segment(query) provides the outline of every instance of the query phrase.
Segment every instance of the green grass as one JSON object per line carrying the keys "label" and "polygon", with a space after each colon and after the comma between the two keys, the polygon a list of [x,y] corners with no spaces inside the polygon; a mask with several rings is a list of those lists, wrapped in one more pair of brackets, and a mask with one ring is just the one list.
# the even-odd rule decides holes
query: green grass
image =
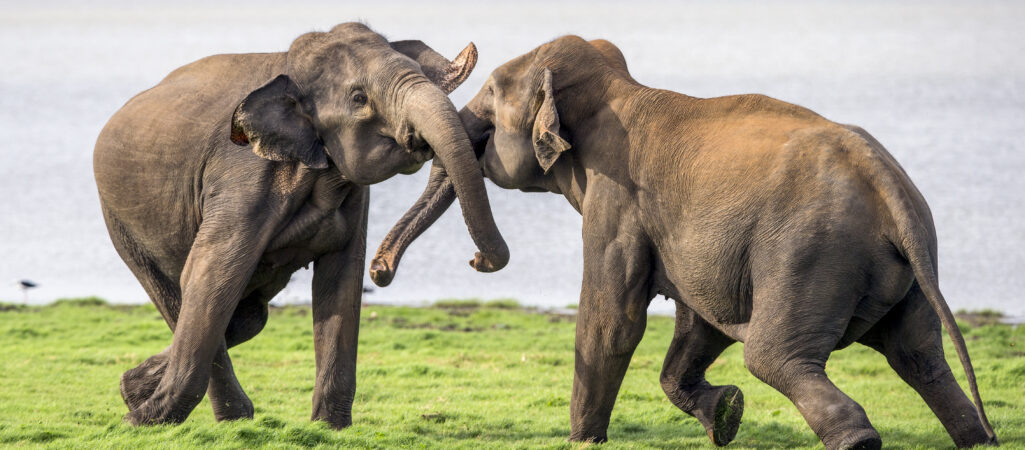
{"label": "green grass", "polygon": [[[353,427],[338,432],[308,421],[314,377],[311,319],[309,308],[275,309],[263,333],[231,351],[239,379],[256,406],[256,420],[216,424],[206,399],[183,425],[132,428],[120,422],[126,410],[117,391],[119,375],[168,345],[172,336],[153,306],[113,307],[92,299],[82,302],[64,301],[52,306],[27,308],[0,305],[0,446],[73,448],[312,447],[535,447],[580,448],[567,442],[573,362],[574,318],[513,309],[514,303],[451,303],[435,308],[367,307],[363,313]],[[695,446],[712,448],[699,423],[670,404],[659,386],[659,371],[673,331],[673,320],[653,316],[621,389],[609,431],[610,443],[600,448],[673,448]],[[883,357],[860,345],[835,353],[827,369],[835,383],[863,405],[889,448],[952,448],[952,442],[922,400],[890,370]],[[964,324],[988,413],[1005,448],[1025,448],[1025,329],[999,325],[972,327]],[[795,408],[784,397],[751,376],[743,366],[741,345],[734,345],[715,362],[707,375],[714,384],[733,383],[743,388],[746,402],[744,422],[731,448],[821,447]],[[948,358],[964,385],[962,372],[948,344]]]}

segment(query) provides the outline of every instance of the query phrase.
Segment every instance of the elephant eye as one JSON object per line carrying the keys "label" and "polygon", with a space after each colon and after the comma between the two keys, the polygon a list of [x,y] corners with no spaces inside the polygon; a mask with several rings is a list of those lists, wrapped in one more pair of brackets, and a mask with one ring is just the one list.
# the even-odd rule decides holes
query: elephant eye
{"label": "elephant eye", "polygon": [[352,95],[352,102],[358,106],[362,106],[366,104],[368,100],[367,96],[361,91],[355,91]]}

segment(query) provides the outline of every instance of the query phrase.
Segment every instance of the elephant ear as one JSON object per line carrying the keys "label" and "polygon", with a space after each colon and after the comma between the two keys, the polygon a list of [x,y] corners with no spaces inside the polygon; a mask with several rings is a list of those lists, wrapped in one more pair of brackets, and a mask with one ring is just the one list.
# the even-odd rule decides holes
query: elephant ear
{"label": "elephant ear", "polygon": [[287,75],[279,75],[268,83],[250,93],[237,107],[233,113],[230,138],[235,144],[244,145],[251,144],[255,154],[268,160],[290,162],[298,162],[310,168],[321,169],[328,167],[327,157],[322,143],[310,118],[302,109],[298,87]]}
{"label": "elephant ear", "polygon": [[549,68],[544,68],[542,83],[535,97],[540,104],[539,108],[535,117],[532,133],[532,139],[537,159],[546,174],[561,153],[571,148],[571,144],[561,137],[559,133],[560,129],[559,117],[555,102],[552,85],[552,74]]}
{"label": "elephant ear", "polygon": [[392,41],[390,44],[393,49],[416,61],[420,65],[424,75],[437,85],[447,94],[453,91],[466,80],[474,68],[477,61],[478,54],[475,46],[471,41],[454,60],[450,61],[419,40]]}

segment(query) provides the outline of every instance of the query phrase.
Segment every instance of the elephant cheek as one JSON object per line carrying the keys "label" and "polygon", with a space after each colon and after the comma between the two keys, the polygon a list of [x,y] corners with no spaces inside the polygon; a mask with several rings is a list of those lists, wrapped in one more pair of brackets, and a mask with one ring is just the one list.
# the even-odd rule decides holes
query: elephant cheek
{"label": "elephant cheek", "polygon": [[528,139],[516,139],[516,136],[509,136],[509,138],[501,140],[495,144],[489,143],[482,162],[485,167],[485,173],[498,185],[507,189],[518,189],[532,184],[543,173],[539,164],[532,145]]}
{"label": "elephant cheek", "polygon": [[507,181],[504,176],[504,171],[501,170],[501,161],[493,146],[489,145],[483,154],[480,156],[479,160],[484,178],[485,177],[490,179],[500,186]]}
{"label": "elephant cheek", "polygon": [[346,152],[339,150],[342,147],[337,143],[329,143],[325,145],[328,158],[335,166],[344,179],[352,180],[354,175],[352,163],[354,163],[347,158]]}
{"label": "elephant cheek", "polygon": [[518,181],[515,174],[517,169],[514,164],[510,164],[497,153],[487,152],[481,159],[481,163],[483,175],[500,187],[506,189],[518,189]]}

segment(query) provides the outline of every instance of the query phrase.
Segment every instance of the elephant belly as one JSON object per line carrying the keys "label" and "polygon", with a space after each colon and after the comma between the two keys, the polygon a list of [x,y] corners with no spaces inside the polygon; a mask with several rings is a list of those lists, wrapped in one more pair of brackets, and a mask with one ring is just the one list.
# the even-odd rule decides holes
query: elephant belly
{"label": "elephant belly", "polygon": [[[664,252],[659,250],[660,263],[656,269],[654,283],[662,288],[663,293],[671,292],[676,294],[673,298],[686,304],[710,322],[731,325],[746,323],[750,320],[752,308],[752,289],[746,245],[723,245],[724,239],[719,239],[719,246],[705,244],[699,248],[682,248],[678,246],[668,245]],[[701,239],[700,242],[714,242],[710,239]]]}
{"label": "elephant belly", "polygon": [[659,294],[675,301],[677,308],[688,308],[697,313],[700,317],[726,335],[738,341],[743,342],[746,336],[747,323],[751,314],[727,313],[731,310],[735,311],[742,308],[731,308],[727,305],[745,302],[750,303],[751,299],[725,299],[710,297],[710,293],[697,294],[691,291],[683,290],[667,276],[663,265],[659,264],[652,276],[653,296]]}
{"label": "elephant belly", "polygon": [[272,247],[263,254],[247,288],[246,292],[273,290],[273,293],[267,292],[271,297],[283,288],[292,274],[301,268],[306,268],[321,255],[343,250],[350,236],[346,225],[346,221],[340,210],[334,210],[327,212],[304,208],[272,242]]}

